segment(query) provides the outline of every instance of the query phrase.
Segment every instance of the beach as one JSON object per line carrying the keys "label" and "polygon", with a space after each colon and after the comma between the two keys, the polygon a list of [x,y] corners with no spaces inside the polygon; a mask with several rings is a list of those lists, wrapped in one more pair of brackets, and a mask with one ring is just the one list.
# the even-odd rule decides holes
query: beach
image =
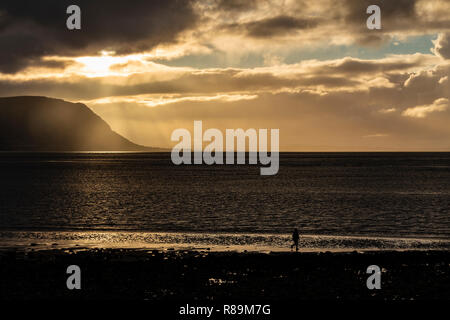
{"label": "beach", "polygon": [[[0,251],[0,269],[1,275],[0,300],[31,299],[61,299],[65,300],[80,299],[126,299],[158,302],[177,301],[207,301],[211,302],[234,301],[266,302],[328,299],[333,300],[397,300],[450,299],[450,252],[446,250],[322,252],[251,252],[192,250],[105,249],[80,247],[67,249],[33,250],[4,249]],[[81,270],[81,290],[68,290],[66,286],[67,275],[66,270],[69,265],[78,265]],[[365,284],[369,275],[366,271],[369,265],[378,265],[381,269],[381,290],[369,290]]]}

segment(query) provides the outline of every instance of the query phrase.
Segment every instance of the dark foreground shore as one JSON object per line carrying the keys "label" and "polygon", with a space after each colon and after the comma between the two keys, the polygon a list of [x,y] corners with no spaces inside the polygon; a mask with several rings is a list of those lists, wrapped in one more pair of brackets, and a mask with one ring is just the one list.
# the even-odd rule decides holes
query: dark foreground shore
{"label": "dark foreground shore", "polygon": [[[267,301],[325,299],[404,300],[429,299],[450,299],[450,251],[411,251],[403,252],[393,251],[337,253],[245,253],[223,252],[158,251],[115,249],[104,249],[70,250],[24,251],[8,250],[0,252],[0,300],[21,299],[132,299],[156,301],[220,301],[241,300],[258,302]],[[365,284],[369,275],[365,271],[370,264],[382,267],[381,290],[369,290]],[[66,286],[67,277],[66,270],[69,265],[78,265],[81,269],[81,290],[68,290]]]}

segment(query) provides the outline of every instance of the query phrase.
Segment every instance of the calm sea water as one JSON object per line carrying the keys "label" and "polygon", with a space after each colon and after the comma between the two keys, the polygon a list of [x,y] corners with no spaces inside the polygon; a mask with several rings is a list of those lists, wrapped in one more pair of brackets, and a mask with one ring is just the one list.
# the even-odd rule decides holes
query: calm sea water
{"label": "calm sea water", "polygon": [[123,231],[183,233],[289,234],[295,226],[301,234],[322,235],[395,237],[450,238],[450,153],[290,153],[281,155],[279,173],[275,176],[259,176],[259,165],[245,166],[208,166],[204,165],[176,166],[170,163],[170,154],[162,153],[153,154],[43,153],[28,154],[2,153],[0,157],[0,231]]}

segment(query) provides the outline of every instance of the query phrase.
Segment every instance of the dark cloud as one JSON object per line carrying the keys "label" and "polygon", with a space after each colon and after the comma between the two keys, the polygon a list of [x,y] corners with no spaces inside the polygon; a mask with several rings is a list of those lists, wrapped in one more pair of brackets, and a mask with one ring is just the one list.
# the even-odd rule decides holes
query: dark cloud
{"label": "dark cloud", "polygon": [[383,23],[398,23],[402,20],[406,19],[411,23],[417,19],[415,7],[417,0],[397,0],[393,1],[389,0],[346,0],[341,3],[346,6],[345,23],[350,24],[365,25],[368,16],[366,13],[366,9],[371,5],[378,5],[381,10]]}
{"label": "dark cloud", "polygon": [[373,73],[383,72],[393,72],[405,70],[426,65],[428,61],[425,56],[418,55],[414,59],[402,60],[398,59],[390,61],[362,60],[352,58],[348,58],[341,59],[338,63],[322,66],[315,72],[323,74],[349,74],[353,75]]}
{"label": "dark cloud", "polygon": [[59,69],[63,70],[69,66],[77,64],[76,62],[72,61],[66,61],[60,60],[62,61],[56,60],[43,60],[42,58],[37,61],[32,62],[33,64],[37,64],[42,67],[54,69]]}
{"label": "dark cloud", "polygon": [[[384,43],[391,37],[392,33],[401,32],[418,32],[423,33],[430,32],[435,32],[442,29],[446,29],[450,28],[450,19],[448,16],[443,19],[429,19],[428,13],[423,12],[423,5],[424,1],[416,0],[398,0],[394,1],[388,0],[346,0],[339,3],[345,8],[343,16],[336,16],[338,22],[342,19],[349,31],[355,34],[355,42],[359,44],[368,46],[377,45]],[[365,27],[368,16],[366,9],[371,5],[379,5],[381,12],[381,16],[382,30],[369,30]],[[438,13],[434,7],[436,3],[429,5],[428,9],[434,8],[434,14]],[[440,4],[450,3],[450,0],[441,0]]]}
{"label": "dark cloud", "polygon": [[226,27],[232,31],[245,32],[249,37],[262,38],[269,38],[275,36],[283,36],[299,30],[314,28],[318,23],[318,19],[303,19],[284,15],[274,17],[241,24],[232,24]]}
{"label": "dark cloud", "polygon": [[158,44],[173,42],[179,33],[194,26],[198,20],[190,0],[154,0],[116,1],[100,0],[96,1],[80,0],[75,3],[81,8],[82,16],[82,25],[80,31],[71,31],[66,28],[66,9],[74,1],[62,0],[30,1],[2,0],[0,7],[0,72],[13,73],[37,61],[44,55],[65,55],[94,54],[101,50],[110,50],[122,54],[147,50]]}
{"label": "dark cloud", "polygon": [[[224,27],[226,31],[240,34],[255,38],[265,38],[270,39],[290,35],[298,31],[300,35],[307,33],[313,37],[320,38],[338,36],[345,34],[352,37],[354,43],[365,46],[378,46],[391,39],[394,34],[409,33],[432,33],[450,29],[450,17],[441,12],[450,5],[450,0],[441,0],[428,5],[422,0],[343,0],[336,4],[325,0],[317,4],[317,8],[311,5],[311,1],[298,1],[281,6],[278,1],[273,2],[274,11],[272,16],[261,19],[259,15],[255,15],[249,21],[247,16],[243,15],[243,19],[236,19]],[[365,12],[370,5],[378,5],[381,10],[381,30],[370,30],[365,26],[369,15]],[[224,1],[222,6],[233,8],[236,16],[249,9],[257,10],[262,8],[261,2],[251,2],[245,8],[241,1]],[[332,34],[322,32],[334,27],[336,31]],[[271,1],[264,3],[270,8]]]}
{"label": "dark cloud", "polygon": [[217,4],[217,8],[220,10],[233,11],[245,11],[256,8],[258,4],[258,0],[218,0]]}
{"label": "dark cloud", "polygon": [[445,59],[450,59],[450,33],[444,33],[439,35],[437,40],[435,40],[435,47],[433,50],[434,53],[440,56]]}

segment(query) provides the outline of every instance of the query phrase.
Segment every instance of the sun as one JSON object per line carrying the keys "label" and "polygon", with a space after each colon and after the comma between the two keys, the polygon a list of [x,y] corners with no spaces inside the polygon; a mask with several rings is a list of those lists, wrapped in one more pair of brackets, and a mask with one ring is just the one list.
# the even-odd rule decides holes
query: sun
{"label": "sun", "polygon": [[119,56],[114,56],[114,52],[103,51],[97,56],[84,56],[75,58],[74,60],[82,65],[82,66],[77,72],[87,77],[102,77],[109,76],[118,75],[117,72],[111,70],[111,66],[118,64],[122,64],[130,61],[131,60],[140,59],[139,55]]}
{"label": "sun", "polygon": [[110,75],[110,66],[119,63],[117,57],[107,56],[105,55],[100,56],[92,56],[78,57],[73,60],[83,65],[79,71],[81,73],[88,77],[100,77]]}

